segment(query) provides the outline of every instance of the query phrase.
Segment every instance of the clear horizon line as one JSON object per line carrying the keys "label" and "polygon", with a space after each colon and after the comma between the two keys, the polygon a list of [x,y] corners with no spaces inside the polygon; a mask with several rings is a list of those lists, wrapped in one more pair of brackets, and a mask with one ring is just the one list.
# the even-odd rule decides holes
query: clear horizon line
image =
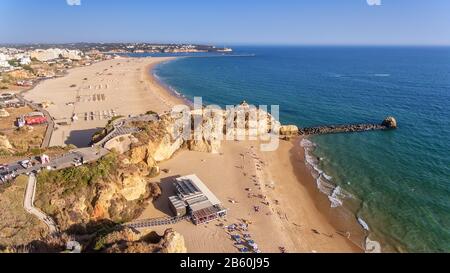
{"label": "clear horizon line", "polygon": [[350,46],[373,47],[389,47],[387,46],[396,47],[449,47],[450,44],[417,44],[413,43],[409,44],[381,43],[324,43],[250,43],[244,42],[226,43],[220,42],[216,43],[208,42],[161,42],[139,41],[88,41],[81,41],[75,42],[70,42],[1,42],[0,45],[54,45],[83,44],[131,44],[135,43],[137,44],[141,43],[150,44],[182,44],[205,45],[226,46],[224,47],[239,46],[307,46],[334,46],[336,47],[341,46],[345,46],[352,47]]}

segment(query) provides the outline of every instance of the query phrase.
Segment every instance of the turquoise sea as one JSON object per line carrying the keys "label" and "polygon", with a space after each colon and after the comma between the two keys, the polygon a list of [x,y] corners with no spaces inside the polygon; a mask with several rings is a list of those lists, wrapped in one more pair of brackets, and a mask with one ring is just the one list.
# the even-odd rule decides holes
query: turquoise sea
{"label": "turquoise sea", "polygon": [[235,57],[215,55],[209,58],[182,58],[158,66],[154,73],[166,84],[189,99],[199,95],[206,104],[236,104],[243,100],[256,105],[279,105],[281,122],[303,126],[355,123],[377,123],[387,116],[395,116],[399,124],[399,130],[318,136],[311,139],[316,145],[312,153],[321,159],[315,168],[323,170],[337,188],[328,193],[331,201],[342,201],[343,205],[352,204],[351,208],[364,227],[367,223],[371,240],[379,241],[385,251],[432,252],[450,252],[450,48],[446,47],[235,47]]}

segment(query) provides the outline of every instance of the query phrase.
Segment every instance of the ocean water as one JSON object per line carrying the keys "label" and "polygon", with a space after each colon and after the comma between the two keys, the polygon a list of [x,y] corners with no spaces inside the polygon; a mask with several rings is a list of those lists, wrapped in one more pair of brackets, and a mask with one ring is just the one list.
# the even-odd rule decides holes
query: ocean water
{"label": "ocean water", "polygon": [[335,186],[323,190],[329,195],[331,207],[349,204],[360,224],[370,232],[370,239],[380,242],[384,251],[432,252],[450,252],[450,48],[440,47],[237,47],[235,54],[244,56],[215,56],[211,58],[182,58],[158,66],[155,72],[158,77],[176,91],[191,99],[195,96],[201,96],[205,104],[237,104],[244,99],[252,104],[279,105],[281,122],[303,126],[355,123],[379,123],[384,118],[391,115],[397,118],[399,126],[398,130],[317,136],[310,139],[315,147],[307,147],[320,188],[321,181],[329,181]]}

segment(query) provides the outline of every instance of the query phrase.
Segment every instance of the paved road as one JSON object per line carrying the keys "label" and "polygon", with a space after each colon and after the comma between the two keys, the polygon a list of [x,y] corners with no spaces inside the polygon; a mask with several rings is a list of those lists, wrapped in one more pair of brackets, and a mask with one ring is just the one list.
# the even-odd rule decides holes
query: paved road
{"label": "paved road", "polygon": [[53,220],[53,219],[46,215],[41,211],[34,207],[34,202],[36,190],[36,178],[34,174],[31,174],[29,177],[24,199],[24,207],[27,212],[36,216],[37,217],[47,225],[51,234],[55,234],[59,232],[58,228],[56,224]]}
{"label": "paved road", "polygon": [[[51,163],[43,164],[33,159],[34,166],[26,168],[20,165],[20,161],[12,163],[6,165],[10,172],[14,172],[18,175],[25,174],[29,174],[40,170],[49,167],[53,170],[59,170],[67,168],[74,166],[75,160],[83,159],[83,163],[87,163],[95,161],[106,155],[109,151],[103,148],[97,147],[91,147],[87,148],[76,149],[71,151],[59,157],[49,159]],[[26,158],[26,159],[30,160],[30,158]]]}

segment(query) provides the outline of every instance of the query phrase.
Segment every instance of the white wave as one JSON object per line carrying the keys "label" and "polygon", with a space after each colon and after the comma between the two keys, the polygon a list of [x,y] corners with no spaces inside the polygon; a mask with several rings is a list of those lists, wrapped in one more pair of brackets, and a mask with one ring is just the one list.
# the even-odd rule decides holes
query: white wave
{"label": "white wave", "polygon": [[305,159],[308,164],[315,168],[318,163],[318,162],[317,158],[316,158],[312,156],[306,151],[305,152]]}
{"label": "white wave", "polygon": [[323,175],[320,175],[316,180],[316,182],[317,186],[320,191],[328,196],[332,196],[332,194],[335,189],[335,185],[324,179],[323,180]]}
{"label": "white wave", "polygon": [[345,195],[341,193],[343,192],[342,191],[340,186],[338,186],[333,190],[332,194],[327,198],[329,199],[331,203],[331,207],[334,208],[338,207],[343,205],[343,200],[341,200],[341,196],[342,197]]}
{"label": "white wave", "polygon": [[328,181],[332,180],[332,176],[327,175],[324,171],[322,174],[323,175],[325,179],[330,180]]}
{"label": "white wave", "polygon": [[339,207],[343,205],[343,201],[338,198],[332,196],[328,196],[328,198],[331,204],[331,208],[335,208]]}
{"label": "white wave", "polygon": [[381,73],[377,74],[373,74],[373,76],[378,77],[389,77],[392,75],[390,74],[386,74]]}
{"label": "white wave", "polygon": [[315,147],[315,144],[309,140],[305,138],[300,142],[300,145],[303,147]]}
{"label": "white wave", "polygon": [[365,253],[381,253],[381,246],[379,242],[371,240],[367,237],[366,239],[365,246]]}
{"label": "white wave", "polygon": [[368,224],[362,219],[358,217],[358,219],[357,219],[359,223],[364,229],[368,231],[370,230]]}
{"label": "white wave", "polygon": [[341,187],[337,186],[331,182],[332,176],[327,175],[323,170],[319,168],[318,164],[320,160],[316,157],[311,155],[312,147],[315,147],[315,144],[309,140],[303,138],[301,145],[305,150],[305,160],[310,170],[313,177],[316,181],[316,185],[319,191],[328,196],[332,208],[338,207],[343,205],[343,199],[349,196],[343,191]]}

